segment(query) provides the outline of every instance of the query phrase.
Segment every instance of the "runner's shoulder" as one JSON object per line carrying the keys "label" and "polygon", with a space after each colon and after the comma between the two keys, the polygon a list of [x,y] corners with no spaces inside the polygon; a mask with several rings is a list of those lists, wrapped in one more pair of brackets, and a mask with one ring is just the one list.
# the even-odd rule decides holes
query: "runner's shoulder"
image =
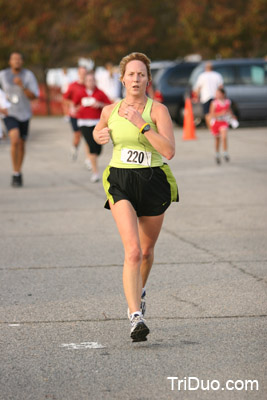
{"label": "runner's shoulder", "polygon": [[158,101],[154,100],[153,99],[152,109],[153,113],[164,112],[168,112],[168,108],[165,105]]}
{"label": "runner's shoulder", "polygon": [[107,119],[108,119],[115,107],[117,106],[118,102],[117,102],[110,104],[103,107],[102,112],[102,116]]}

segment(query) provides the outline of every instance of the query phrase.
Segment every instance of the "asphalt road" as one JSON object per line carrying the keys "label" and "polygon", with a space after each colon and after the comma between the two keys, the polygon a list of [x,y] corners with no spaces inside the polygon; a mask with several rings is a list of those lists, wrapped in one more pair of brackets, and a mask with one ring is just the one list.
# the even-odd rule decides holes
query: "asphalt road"
{"label": "asphalt road", "polygon": [[[267,127],[248,127],[229,132],[231,163],[217,166],[214,161],[212,136],[205,129],[197,130],[197,140],[183,142],[181,129],[175,129],[177,149],[176,156],[170,164],[179,186],[180,204],[173,204],[167,211],[163,228],[157,244],[155,262],[147,288],[147,322],[151,332],[147,342],[132,344],[129,335],[130,329],[126,314],[127,307],[122,288],[123,249],[111,213],[103,208],[105,198],[102,183],[90,184],[90,172],[84,167],[84,155],[82,147],[77,163],[71,163],[68,157],[71,135],[69,126],[60,118],[37,118],[32,121],[24,170],[25,187],[15,189],[10,186],[11,171],[8,141],[0,144],[0,361],[0,400],[115,400],[232,399],[265,400],[267,391],[266,367],[267,273],[266,265],[267,255]],[[101,171],[107,166],[111,153],[111,146],[107,145],[100,159]]]}

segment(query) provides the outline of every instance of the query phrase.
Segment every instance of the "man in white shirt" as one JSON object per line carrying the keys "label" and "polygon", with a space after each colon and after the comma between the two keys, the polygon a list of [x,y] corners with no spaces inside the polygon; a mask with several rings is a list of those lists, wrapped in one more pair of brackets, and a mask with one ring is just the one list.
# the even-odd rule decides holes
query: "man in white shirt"
{"label": "man in white shirt", "polygon": [[210,104],[213,99],[214,101],[216,91],[218,88],[223,87],[223,79],[222,75],[217,72],[213,71],[213,67],[211,62],[207,62],[205,65],[205,71],[200,74],[195,85],[194,89],[200,99],[200,101],[203,105],[203,109],[206,123],[207,127],[210,128],[210,118],[209,114]]}

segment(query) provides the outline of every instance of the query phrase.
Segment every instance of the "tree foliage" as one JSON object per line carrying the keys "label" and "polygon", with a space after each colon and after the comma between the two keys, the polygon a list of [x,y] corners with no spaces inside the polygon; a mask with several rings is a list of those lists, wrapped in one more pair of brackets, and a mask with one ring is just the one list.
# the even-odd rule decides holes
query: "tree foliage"
{"label": "tree foliage", "polygon": [[181,10],[179,20],[180,24],[179,29],[184,32],[193,51],[199,52],[205,57],[214,57],[218,55],[225,57],[250,57],[265,56],[267,53],[266,35],[267,31],[267,4],[265,0],[235,0],[235,3],[231,0],[218,0],[215,2],[211,0],[203,0],[196,2],[193,0],[182,0],[179,5]]}
{"label": "tree foliage", "polygon": [[267,10],[266,0],[219,0],[215,2],[211,0],[154,0],[123,0],[56,0],[47,0],[41,3],[31,0],[0,0],[1,19],[0,24],[0,68],[6,66],[10,51],[16,50],[25,54],[28,67],[36,66],[45,73],[48,68],[69,65],[76,65],[78,56],[92,57],[98,65],[110,60],[116,63],[126,54],[132,51],[143,51],[152,59],[174,59],[193,52],[201,54],[203,58],[213,58],[217,56],[228,57],[267,56],[266,32]]}

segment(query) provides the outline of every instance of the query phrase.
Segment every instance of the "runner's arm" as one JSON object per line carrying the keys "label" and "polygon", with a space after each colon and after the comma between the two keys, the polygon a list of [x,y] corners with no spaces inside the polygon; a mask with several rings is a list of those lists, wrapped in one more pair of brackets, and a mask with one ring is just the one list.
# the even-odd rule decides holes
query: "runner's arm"
{"label": "runner's arm", "polygon": [[102,110],[99,122],[97,124],[94,129],[93,134],[94,139],[98,144],[103,145],[108,143],[110,139],[110,130],[108,127],[108,120],[111,112],[114,106],[112,103],[111,105],[105,106]]}
{"label": "runner's arm", "polygon": [[175,154],[175,141],[173,129],[173,124],[168,110],[166,106],[158,102],[154,102],[151,114],[152,120],[154,120],[157,127],[158,133],[151,129],[144,134],[153,147],[163,156],[169,160],[173,158]]}

